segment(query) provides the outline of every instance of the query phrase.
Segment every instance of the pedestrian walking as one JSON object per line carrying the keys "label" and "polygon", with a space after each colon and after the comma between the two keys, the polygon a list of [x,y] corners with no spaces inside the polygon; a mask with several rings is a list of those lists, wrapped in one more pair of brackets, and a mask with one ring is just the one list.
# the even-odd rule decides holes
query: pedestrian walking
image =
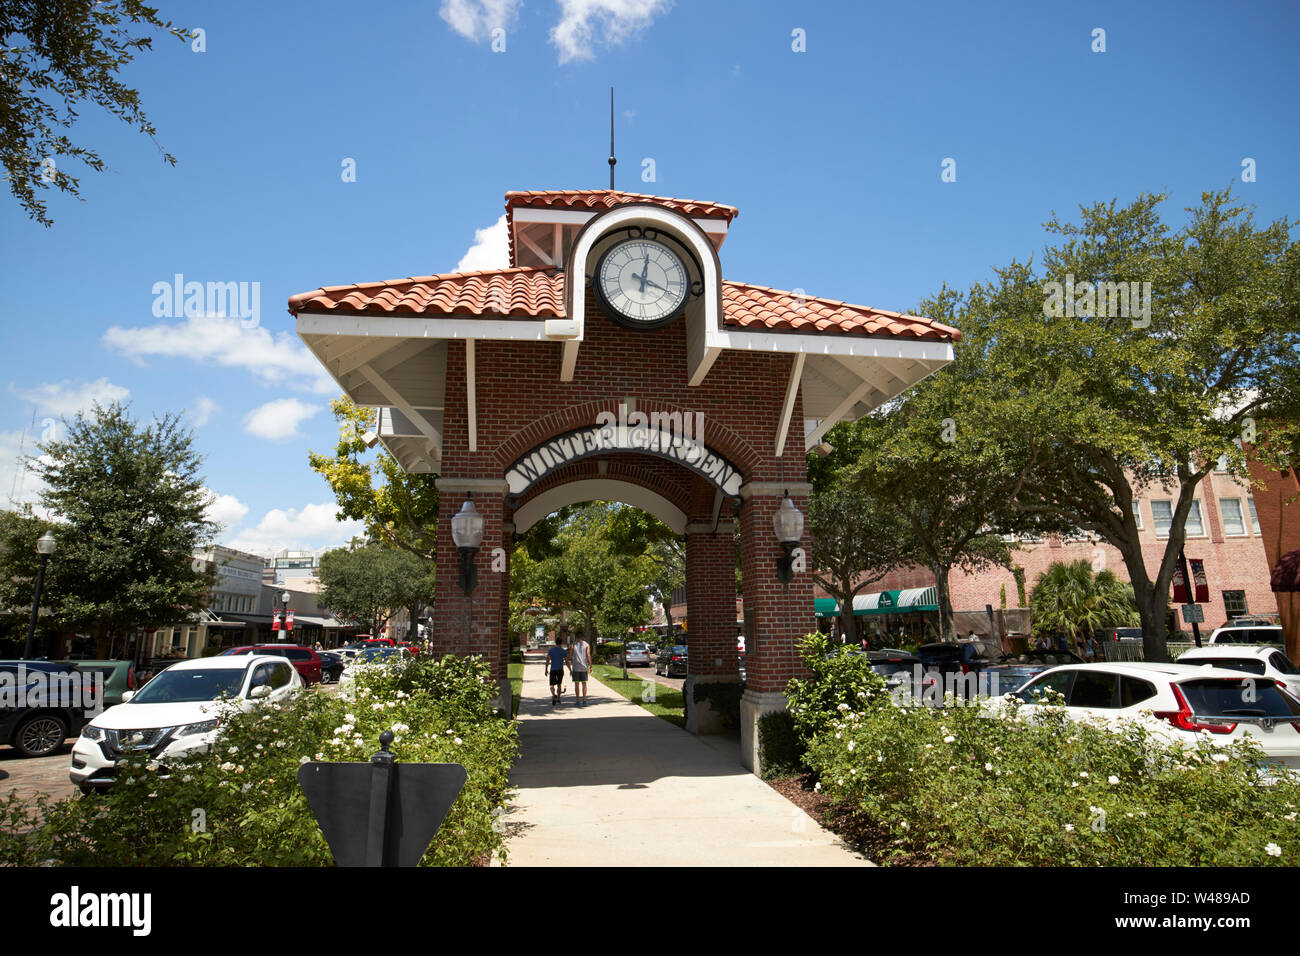
{"label": "pedestrian walking", "polygon": [[1096,657],[1096,646],[1093,635],[1089,634],[1086,639],[1083,646],[1083,655],[1085,662],[1093,662]]}
{"label": "pedestrian walking", "polygon": [[587,706],[587,692],[588,672],[590,668],[590,652],[589,645],[582,637],[578,637],[571,643],[568,654],[568,660],[572,677],[575,683],[575,696],[578,706]]}
{"label": "pedestrian walking", "polygon": [[560,704],[563,687],[564,668],[568,657],[568,651],[564,646],[564,638],[562,634],[557,634],[555,638],[555,646],[549,649],[545,660],[549,671],[549,684],[552,695],[552,702],[553,706]]}

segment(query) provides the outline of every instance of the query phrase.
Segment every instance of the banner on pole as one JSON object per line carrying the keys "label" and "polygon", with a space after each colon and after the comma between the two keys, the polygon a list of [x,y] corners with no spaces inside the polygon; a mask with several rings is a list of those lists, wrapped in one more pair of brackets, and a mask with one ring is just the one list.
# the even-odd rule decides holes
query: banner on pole
{"label": "banner on pole", "polygon": [[1194,587],[1194,602],[1199,603],[1208,603],[1209,599],[1208,584],[1204,566],[1204,561],[1200,559],[1189,559],[1190,571]]}
{"label": "banner on pole", "polygon": [[1189,604],[1186,584],[1182,572],[1181,561],[1175,567],[1172,579],[1172,599],[1174,604]]}
{"label": "banner on pole", "polygon": [[286,618],[285,629],[291,632],[294,628],[294,609],[288,609],[286,613]]}
{"label": "banner on pole", "polygon": [[281,616],[279,611],[273,611],[273,619],[271,629],[274,632],[279,631],[281,627]]}

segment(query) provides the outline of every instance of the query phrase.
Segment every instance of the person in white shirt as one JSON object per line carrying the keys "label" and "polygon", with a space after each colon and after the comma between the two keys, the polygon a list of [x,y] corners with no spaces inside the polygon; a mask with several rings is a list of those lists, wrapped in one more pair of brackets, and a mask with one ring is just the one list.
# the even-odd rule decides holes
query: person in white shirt
{"label": "person in white shirt", "polygon": [[575,696],[578,706],[587,706],[587,689],[588,673],[590,669],[590,652],[589,645],[581,636],[571,642],[568,654],[568,659],[571,675],[575,683]]}

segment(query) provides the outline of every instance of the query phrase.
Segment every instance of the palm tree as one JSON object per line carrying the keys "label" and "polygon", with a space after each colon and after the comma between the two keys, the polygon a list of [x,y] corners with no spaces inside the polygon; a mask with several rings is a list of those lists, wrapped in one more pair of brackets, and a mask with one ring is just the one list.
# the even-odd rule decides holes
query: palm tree
{"label": "palm tree", "polygon": [[1030,605],[1035,629],[1068,633],[1077,649],[1087,635],[1101,628],[1136,625],[1139,618],[1132,586],[1107,569],[1094,574],[1092,567],[1086,559],[1068,563],[1056,562],[1040,575],[1030,594]]}

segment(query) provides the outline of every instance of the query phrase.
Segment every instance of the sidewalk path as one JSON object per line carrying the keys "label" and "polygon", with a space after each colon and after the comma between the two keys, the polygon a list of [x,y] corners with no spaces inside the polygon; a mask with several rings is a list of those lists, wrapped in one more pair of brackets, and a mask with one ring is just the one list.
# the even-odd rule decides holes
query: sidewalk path
{"label": "sidewalk path", "polygon": [[539,656],[528,656],[519,711],[520,756],[510,777],[518,793],[507,816],[509,865],[679,866],[686,865],[761,866],[838,866],[871,864],[843,846],[838,839],[741,765],[739,742],[730,738],[696,737],[653,715],[596,681],[589,685],[590,705],[580,709],[573,703],[572,682],[566,672],[567,696],[561,705],[553,707]]}

